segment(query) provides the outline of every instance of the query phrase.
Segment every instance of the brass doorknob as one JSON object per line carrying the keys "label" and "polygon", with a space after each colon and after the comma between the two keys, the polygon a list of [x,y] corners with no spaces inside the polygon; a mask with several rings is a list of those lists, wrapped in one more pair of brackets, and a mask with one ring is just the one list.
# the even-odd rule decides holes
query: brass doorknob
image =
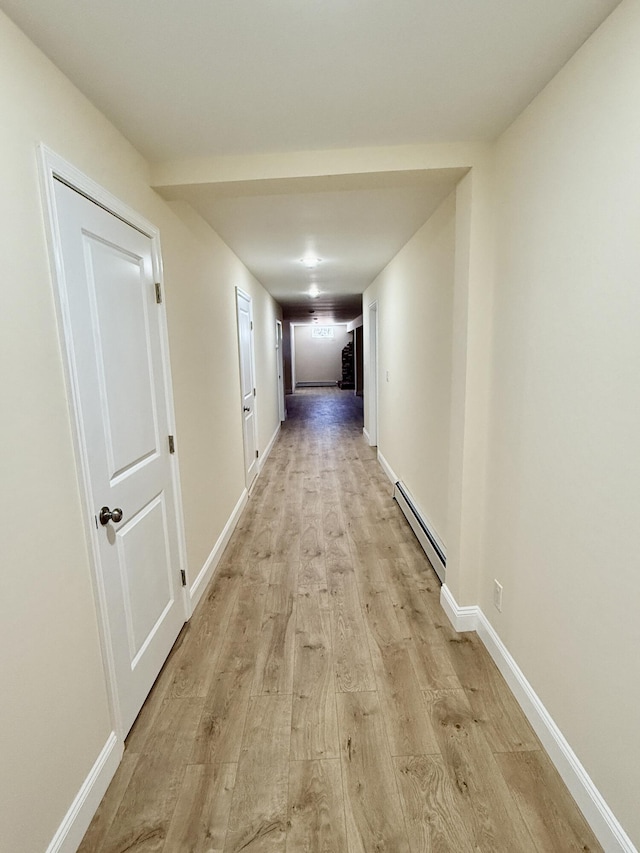
{"label": "brass doorknob", "polygon": [[118,523],[123,519],[123,512],[121,508],[115,508],[111,511],[107,506],[101,508],[99,515],[99,520],[102,526],[106,526],[111,521]]}

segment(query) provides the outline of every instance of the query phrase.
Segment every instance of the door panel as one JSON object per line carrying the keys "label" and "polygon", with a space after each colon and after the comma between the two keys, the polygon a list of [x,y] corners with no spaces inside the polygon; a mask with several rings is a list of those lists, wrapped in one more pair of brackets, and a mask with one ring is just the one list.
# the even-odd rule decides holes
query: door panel
{"label": "door panel", "polygon": [[[56,211],[70,329],[72,360],[87,475],[96,518],[97,568],[106,604],[109,642],[113,657],[118,707],[124,732],[130,728],[175,640],[185,618],[180,579],[175,477],[168,451],[168,407],[161,339],[160,308],[156,303],[151,239],[59,181],[55,181]],[[101,507],[122,509],[122,520],[98,524]]]}
{"label": "door panel", "polygon": [[120,573],[122,579],[130,661],[133,670],[137,664],[139,653],[145,644],[152,638],[167,607],[172,604],[171,555],[168,540],[169,533],[163,496],[159,495],[129,521],[119,525],[116,534]]}
{"label": "door panel", "polygon": [[242,415],[246,485],[248,489],[257,473],[257,446],[255,413],[253,336],[252,325],[252,309],[250,297],[238,289],[237,294],[238,328],[241,392],[243,410]]}
{"label": "door panel", "polygon": [[[98,357],[98,374],[101,387],[106,446],[112,480],[124,474],[142,461],[148,461],[158,450],[158,419],[154,391],[151,340],[145,295],[148,284],[139,258],[125,253],[117,247],[105,244],[94,236],[84,234],[85,252],[88,257],[89,286],[91,290],[95,349]],[[115,302],[118,306],[118,312],[111,310]],[[136,401],[135,407],[129,406],[132,400]]]}

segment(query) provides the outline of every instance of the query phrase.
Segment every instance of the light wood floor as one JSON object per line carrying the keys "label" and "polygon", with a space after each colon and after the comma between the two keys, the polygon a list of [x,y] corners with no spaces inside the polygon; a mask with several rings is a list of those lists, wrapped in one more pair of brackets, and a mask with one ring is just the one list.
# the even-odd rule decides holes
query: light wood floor
{"label": "light wood floor", "polygon": [[81,853],[219,853],[332,852],[543,853],[601,850],[476,634],[455,634],[439,605],[439,582],[391,497],[390,485],[362,436],[361,404],[350,392],[312,390],[288,397],[289,418],[258,482],[208,591],[175,646],[127,740],[124,759],[82,843]]}

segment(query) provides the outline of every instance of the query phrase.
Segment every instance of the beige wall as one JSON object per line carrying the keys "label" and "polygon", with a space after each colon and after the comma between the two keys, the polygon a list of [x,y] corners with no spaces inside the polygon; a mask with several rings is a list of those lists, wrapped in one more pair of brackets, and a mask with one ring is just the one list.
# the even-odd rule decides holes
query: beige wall
{"label": "beige wall", "polygon": [[[236,310],[236,286],[251,294],[254,314],[258,430],[258,449],[262,455],[279,423],[276,388],[275,321],[280,315],[280,308],[235,255],[199,215],[187,203],[173,202],[169,206],[177,218],[161,231],[167,289],[167,304],[188,557],[191,582],[195,580],[244,488],[241,412]],[[154,200],[160,208],[165,205],[154,193]],[[172,281],[180,283],[172,289]]]}
{"label": "beige wall", "polygon": [[[455,219],[455,259],[453,280],[449,505],[448,514],[439,496],[419,495],[426,514],[448,520],[448,551],[455,555],[446,577],[461,604],[479,603],[629,836],[639,847],[640,733],[634,724],[640,702],[640,671],[636,660],[640,642],[637,518],[640,507],[640,453],[636,450],[640,428],[637,369],[640,358],[640,238],[640,124],[631,118],[640,94],[640,2],[624,2],[458,186]],[[390,365],[404,357],[406,390],[422,384],[425,359],[414,357],[414,335],[408,334],[403,357],[388,346],[407,318],[400,312],[405,293],[396,279],[390,316],[384,286],[417,245],[414,237],[364,295],[366,331],[369,303],[379,299],[379,448],[402,479],[408,466],[420,482],[413,490],[426,487],[425,473],[401,457],[429,433],[408,440],[406,411]],[[504,585],[503,613],[497,613],[491,601],[494,577]]]}
{"label": "beige wall", "polygon": [[337,381],[342,378],[342,350],[348,342],[352,340],[352,335],[347,333],[347,325],[339,324],[332,327],[334,331],[334,338],[318,339],[312,337],[312,324],[307,325],[294,325],[294,369],[296,382]]}
{"label": "beige wall", "polygon": [[0,12],[0,165],[3,191],[0,197],[0,255],[2,259],[0,329],[0,364],[2,395],[0,492],[3,592],[0,596],[0,643],[2,760],[0,764],[0,846],[2,850],[38,853],[46,849],[111,732],[84,529],[79,495],[38,182],[36,145],[42,141],[161,228],[180,458],[190,573],[193,578],[210,552],[244,486],[241,438],[234,285],[240,284],[254,294],[257,346],[259,350],[260,440],[262,449],[277,425],[275,380],[269,376],[272,340],[266,338],[276,307],[239,261],[209,229],[192,230],[149,189],[146,163],[103,117]]}
{"label": "beige wall", "polygon": [[[378,304],[378,358],[379,372],[378,395],[378,448],[395,473],[405,484],[443,542],[447,543],[448,481],[450,411],[456,202],[452,193],[364,293],[363,304],[368,324],[368,306],[376,300]],[[368,407],[365,400],[365,424],[368,428]]]}
{"label": "beige wall", "polygon": [[[638,546],[640,408],[637,401],[640,243],[640,126],[634,115],[640,92],[640,3],[626,0],[498,142],[494,157],[479,166],[475,146],[393,150],[381,158],[318,152],[304,161],[344,159],[350,169],[473,165],[472,172],[369,289],[363,307],[378,298],[380,327],[380,448],[454,554],[448,579],[461,604],[480,604],[632,839],[639,846],[640,735],[635,721],[640,700],[637,654],[640,644]],[[41,140],[161,227],[189,566],[193,578],[203,564],[244,487],[234,289],[237,284],[254,296],[260,450],[278,427],[275,376],[275,304],[216,235],[186,208],[164,204],[149,188],[147,165],[99,112],[0,14],[1,258],[0,366],[2,385],[0,521],[4,588],[0,601],[0,731],[4,732],[0,770],[0,838],[8,850],[45,850],[110,731],[37,178],[35,146]],[[502,615],[490,604],[493,577],[505,585]],[[289,154],[276,167],[310,170]],[[492,203],[495,196],[496,252],[492,257]],[[492,362],[488,387],[485,362]]]}
{"label": "beige wall", "polygon": [[[488,467],[488,497],[480,604],[635,844],[640,846],[640,665],[640,570],[639,524],[640,512],[640,385],[640,125],[637,107],[640,99],[640,3],[623,3],[498,142],[496,186],[497,238],[491,421]],[[504,585],[504,609],[500,615],[490,602],[494,577]]]}

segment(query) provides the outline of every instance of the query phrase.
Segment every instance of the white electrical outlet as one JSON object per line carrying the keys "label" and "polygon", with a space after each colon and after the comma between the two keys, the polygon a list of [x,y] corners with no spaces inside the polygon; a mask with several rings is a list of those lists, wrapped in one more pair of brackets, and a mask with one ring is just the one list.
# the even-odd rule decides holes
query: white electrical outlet
{"label": "white electrical outlet", "polygon": [[498,581],[494,579],[493,601],[494,605],[499,612],[502,612],[503,587]]}

